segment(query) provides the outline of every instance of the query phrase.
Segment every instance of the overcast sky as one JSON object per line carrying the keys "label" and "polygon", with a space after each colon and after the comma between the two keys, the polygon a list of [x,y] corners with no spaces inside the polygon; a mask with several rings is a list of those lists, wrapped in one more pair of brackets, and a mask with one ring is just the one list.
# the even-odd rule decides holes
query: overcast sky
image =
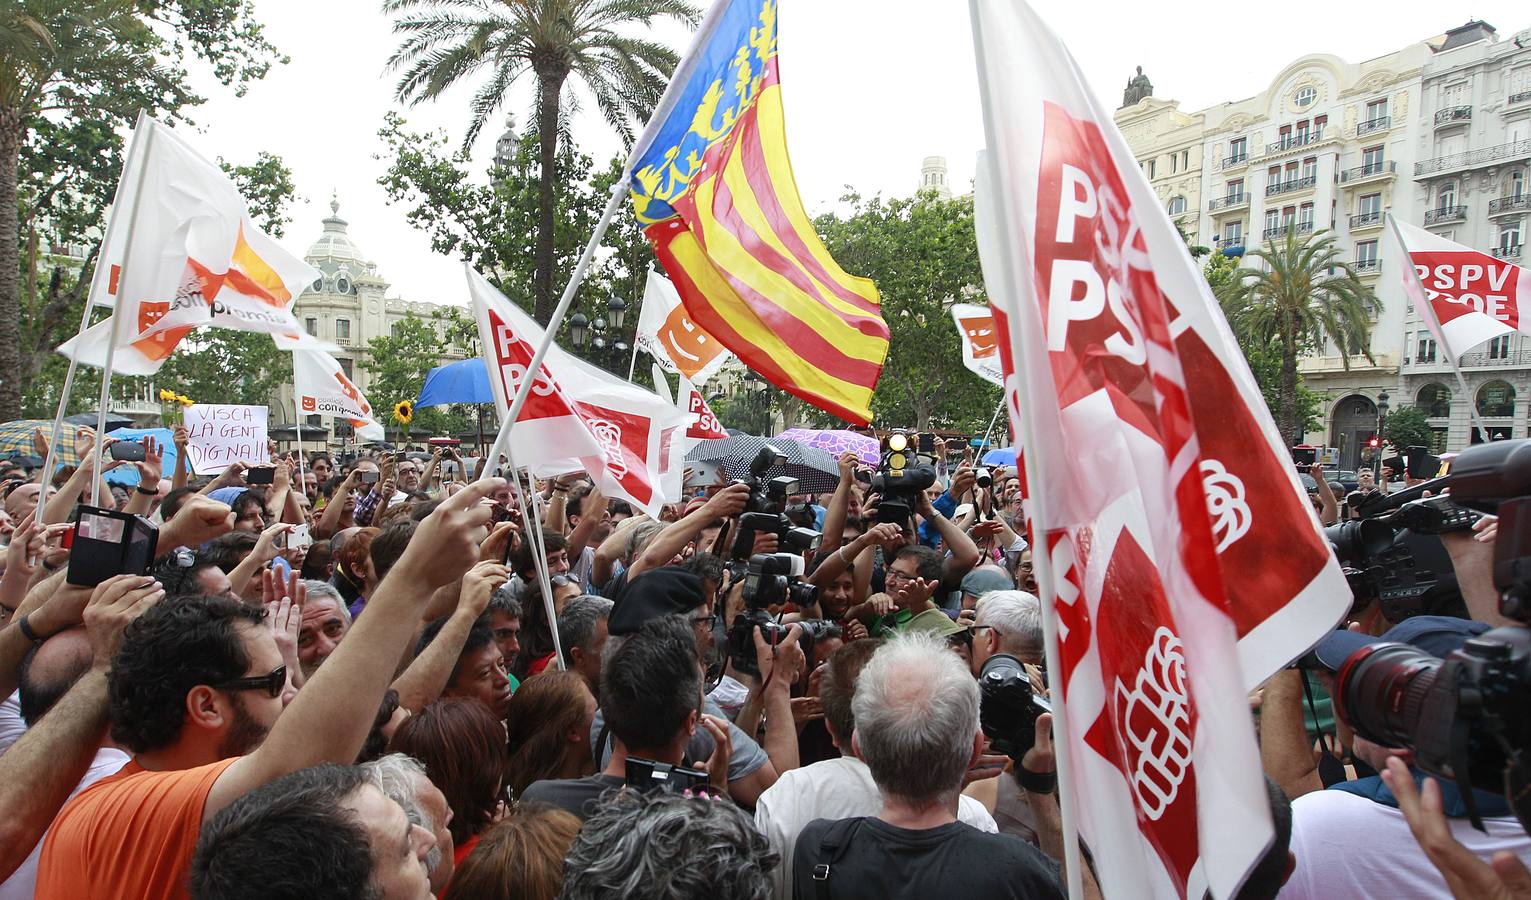
{"label": "overcast sky", "polygon": [[[802,196],[811,215],[834,208],[847,185],[864,194],[902,195],[914,191],[924,156],[946,156],[957,189],[967,186],[983,141],[967,6],[958,0],[781,0],[779,53],[789,147]],[[387,111],[398,108],[385,62],[396,41],[378,0],[255,0],[255,12],[290,61],[238,99],[202,71],[194,80],[209,102],[191,113],[199,131],[185,136],[203,153],[245,163],[262,149],[279,155],[292,170],[300,196],[283,244],[300,255],[318,236],[334,190],[354,238],[392,284],[390,296],[442,303],[465,304],[467,291],[459,262],[432,254],[425,236],[407,226],[402,211],[388,205],[376,179],[386,168],[377,132]],[[1470,7],[1412,0],[1387,4],[1302,0],[1193,6],[1113,0],[1053,1],[1042,9],[1108,107],[1115,108],[1135,65],[1142,65],[1160,98],[1177,99],[1187,111],[1256,94],[1289,62],[1308,53],[1328,52],[1353,63],[1375,57],[1461,24],[1468,13],[1491,22],[1504,40],[1531,26],[1531,9],[1521,0],[1476,0]],[[469,89],[403,112],[414,127],[445,128],[455,142],[464,132]],[[581,149],[603,163],[622,148],[595,114],[586,112],[573,130]],[[479,170],[486,168],[500,127],[489,128],[474,150]],[[524,123],[530,100],[529,83],[513,94],[506,108]],[[682,50],[688,36],[672,27],[659,35]]]}

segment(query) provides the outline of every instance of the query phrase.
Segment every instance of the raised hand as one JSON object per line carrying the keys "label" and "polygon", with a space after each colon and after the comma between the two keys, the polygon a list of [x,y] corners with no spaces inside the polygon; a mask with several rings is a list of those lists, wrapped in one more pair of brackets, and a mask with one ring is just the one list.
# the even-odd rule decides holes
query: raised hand
{"label": "raised hand", "polygon": [[721,792],[726,793],[728,789],[728,778],[729,764],[732,753],[732,742],[727,720],[708,714],[702,714],[699,725],[713,738],[714,748],[705,765],[709,784]]}
{"label": "raised hand", "polygon": [[99,670],[108,669],[112,659],[121,645],[123,633],[128,624],[164,597],[166,591],[153,579],[145,576],[119,575],[104,581],[91,592],[83,613],[84,623],[93,652],[93,666]]}
{"label": "raised hand", "polygon": [[142,441],[145,453],[145,460],[133,463],[140,477],[140,485],[146,488],[156,487],[163,476],[163,449],[153,436],[145,436]]}
{"label": "raised hand", "polygon": [[472,613],[475,618],[484,612],[494,591],[506,582],[509,576],[509,569],[497,561],[481,561],[473,566],[464,577],[458,603],[459,609],[464,609]]}
{"label": "raised hand", "polygon": [[234,512],[229,506],[202,495],[190,495],[170,521],[161,528],[159,546],[166,549],[178,546],[195,547],[233,530]]}
{"label": "raised hand", "polygon": [[390,574],[401,572],[410,574],[432,590],[457,579],[478,561],[482,529],[491,520],[492,508],[479,502],[493,493],[506,487],[507,482],[500,477],[476,481],[439,505],[420,525],[403,556]]}

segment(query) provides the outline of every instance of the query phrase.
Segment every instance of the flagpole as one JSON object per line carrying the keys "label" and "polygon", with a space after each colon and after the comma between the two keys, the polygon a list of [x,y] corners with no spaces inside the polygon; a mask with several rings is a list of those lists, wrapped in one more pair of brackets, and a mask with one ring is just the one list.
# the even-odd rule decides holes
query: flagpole
{"label": "flagpole", "polygon": [[[510,431],[527,401],[547,353],[553,344],[557,331],[565,316],[611,221],[626,198],[629,188],[626,173],[612,189],[611,197],[576,265],[559,303],[546,326],[543,337],[536,350],[496,437],[490,459],[497,460],[499,453],[507,451]],[[484,472],[490,471],[486,465]]]}
{"label": "flagpole", "polygon": [[561,671],[565,668],[560,639],[558,634],[556,609],[552,597],[550,580],[536,494],[535,476],[527,469],[528,484],[533,494],[533,501],[529,512],[525,494],[522,490],[513,458],[507,457],[507,463],[511,477],[515,483],[512,487],[524,523],[528,523],[526,538],[530,546],[554,648],[557,668]]}
{"label": "flagpole", "polygon": [[[145,127],[146,115],[141,109],[135,128],[135,151],[139,132],[143,133],[142,153],[123,247],[123,254],[118,273],[118,293],[113,307],[112,324],[102,372],[95,442],[92,453],[99,455],[105,440],[105,429],[110,386],[116,346],[126,329],[121,316],[123,310],[122,297],[129,283],[126,279],[128,265],[131,259],[138,213],[143,197],[143,185],[148,168],[147,159],[151,149],[155,131],[153,127]],[[101,478],[98,473],[92,480],[91,505],[99,508]],[[137,322],[129,324],[137,328]]]}
{"label": "flagpole", "polygon": [[301,421],[302,417],[301,406],[297,384],[296,363],[296,357],[294,353],[293,357],[294,365],[294,384],[293,388],[296,436],[297,442],[297,453],[299,465],[299,482],[300,490],[306,494],[303,440],[301,434]]}
{"label": "flagpole", "polygon": [[[1005,403],[1003,396],[985,433],[983,445],[980,449],[981,451],[989,445],[989,440],[1000,414],[1005,409]],[[982,456],[979,457],[981,462]]]}
{"label": "flagpole", "polygon": [[47,489],[52,479],[53,468],[57,459],[57,449],[61,434],[61,427],[79,364],[78,360],[81,337],[87,329],[92,305],[88,296],[81,316],[81,325],[70,354],[70,359],[56,413],[42,471],[40,498],[45,502]]}
{"label": "flagpole", "polygon": [[636,358],[639,352],[639,347],[635,334],[633,345],[632,352],[627,380],[632,383],[634,377],[636,362]]}

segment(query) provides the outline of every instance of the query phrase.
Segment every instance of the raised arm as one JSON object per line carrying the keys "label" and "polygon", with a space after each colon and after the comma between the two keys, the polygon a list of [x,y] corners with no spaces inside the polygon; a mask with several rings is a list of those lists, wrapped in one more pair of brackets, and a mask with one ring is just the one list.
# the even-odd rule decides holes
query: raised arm
{"label": "raised arm", "polygon": [[473,625],[483,613],[494,590],[506,582],[510,571],[499,562],[479,562],[464,576],[456,607],[435,638],[393,683],[392,687],[399,693],[399,706],[416,712],[437,699],[445,688]]}
{"label": "raised arm", "polygon": [[187,447],[189,443],[189,432],[184,424],[176,424],[173,431],[173,442],[176,449],[176,459],[172,476],[172,489],[177,490],[187,486],[190,477]]}
{"label": "raised arm", "polygon": [[855,473],[858,460],[853,451],[846,451],[838,460],[840,479],[826,509],[822,534],[822,546],[838,546],[841,542],[848,514],[849,502],[852,493],[855,489]]}
{"label": "raised arm", "polygon": [[139,474],[139,482],[122,512],[144,516],[151,515],[158,490],[158,485],[163,473],[163,449],[152,435],[144,437],[143,442],[145,457],[143,461],[133,463]]}
{"label": "raised arm", "polygon": [[591,490],[582,498],[578,514],[581,518],[580,523],[569,533],[567,541],[567,557],[572,561],[577,561],[602,523],[601,509],[607,503],[597,485],[592,484]]}
{"label": "raised arm", "polygon": [[348,763],[355,759],[366,739],[383,696],[394,676],[396,665],[418,625],[420,603],[436,589],[460,577],[478,559],[478,539],[491,516],[490,508],[478,502],[506,484],[496,477],[474,483],[446,501],[421,523],[405,552],[369,600],[368,614],[357,619],[348,636],[286,709],[260,747],[230,766],[217,780],[204,808],[204,820],[247,792],[282,775],[326,761]]}
{"label": "raised arm", "polygon": [[665,565],[694,540],[708,523],[721,518],[727,519],[739,515],[744,509],[749,497],[749,488],[742,484],[731,484],[721,489],[696,510],[667,526],[657,534],[639,558],[635,559],[629,569],[629,579],[634,578],[648,569]]}
{"label": "raised arm", "polygon": [[336,531],[343,512],[344,502],[353,489],[359,477],[358,470],[352,469],[336,489],[332,498],[326,505],[314,530],[314,537],[319,538],[327,538],[333,536]]}

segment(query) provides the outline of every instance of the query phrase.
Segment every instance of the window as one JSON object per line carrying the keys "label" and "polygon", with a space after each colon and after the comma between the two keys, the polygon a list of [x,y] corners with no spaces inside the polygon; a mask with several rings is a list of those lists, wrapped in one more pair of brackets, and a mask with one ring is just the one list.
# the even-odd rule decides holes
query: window
{"label": "window", "polygon": [[1417,338],[1416,349],[1416,363],[1430,363],[1436,361],[1436,341],[1426,332],[1420,332]]}
{"label": "window", "polygon": [[1379,242],[1375,240],[1357,242],[1355,249],[1355,261],[1354,268],[1361,270],[1374,269],[1378,261],[1378,250]]}
{"label": "window", "polygon": [[1489,344],[1488,355],[1489,359],[1496,360],[1501,360],[1508,359],[1510,355],[1512,335],[1507,334],[1498,336],[1490,340]]}
{"label": "window", "polygon": [[1316,178],[1317,161],[1317,157],[1311,157],[1303,160],[1301,174],[1303,179]]}
{"label": "window", "polygon": [[1234,179],[1227,182],[1226,191],[1225,195],[1229,204],[1241,201],[1244,196],[1244,179]]}
{"label": "window", "polygon": [[1279,211],[1274,209],[1268,209],[1265,213],[1264,233],[1265,237],[1270,237],[1274,235],[1279,227]]}
{"label": "window", "polygon": [[1301,204],[1298,215],[1298,224],[1311,228],[1314,222],[1314,204],[1310,202]]}
{"label": "window", "polygon": [[1317,96],[1317,92],[1315,88],[1311,86],[1305,86],[1297,91],[1294,97],[1294,104],[1297,108],[1302,109],[1312,105],[1316,100]]}
{"label": "window", "polygon": [[1365,111],[1364,124],[1373,127],[1377,127],[1381,121],[1387,118],[1388,100],[1384,98],[1371,101],[1366,104]]}
{"label": "window", "polygon": [[353,361],[349,358],[338,358],[337,361],[347,379],[353,379]]}
{"label": "window", "polygon": [[1502,224],[1499,229],[1498,246],[1501,251],[1507,251],[1522,244],[1521,221],[1517,221]]}
{"label": "window", "polygon": [[1236,163],[1247,159],[1247,138],[1240,137],[1231,140],[1229,147],[1229,162]]}
{"label": "window", "polygon": [[1381,210],[1381,196],[1380,192],[1361,196],[1358,201],[1358,214],[1363,216],[1376,217],[1380,218]]}
{"label": "window", "polygon": [[1170,155],[1171,167],[1171,174],[1177,173],[1180,168],[1180,153],[1173,153]]}
{"label": "window", "polygon": [[1185,214],[1187,207],[1187,202],[1185,196],[1176,196],[1169,201],[1167,211],[1170,216]]}
{"label": "window", "polygon": [[1483,385],[1477,392],[1477,409],[1480,415],[1486,417],[1513,417],[1516,397],[1514,388],[1505,381],[1492,381]]}
{"label": "window", "polygon": [[1310,135],[1310,123],[1306,120],[1302,120],[1297,123],[1295,134],[1293,141],[1294,145],[1301,145],[1307,143]]}
{"label": "window", "polygon": [[1236,221],[1226,224],[1224,229],[1223,244],[1225,248],[1230,247],[1243,246],[1243,225],[1242,221]]}
{"label": "window", "polygon": [[350,321],[348,319],[340,318],[335,320],[335,339],[341,341],[349,341],[351,337]]}
{"label": "window", "polygon": [[1510,175],[1509,196],[1517,200],[1521,199],[1525,196],[1526,184],[1525,173],[1522,171],[1515,171]]}
{"label": "window", "polygon": [[1436,208],[1439,210],[1445,210],[1456,206],[1456,183],[1453,181],[1447,181],[1440,186],[1438,190]]}
{"label": "window", "polygon": [[311,286],[311,290],[315,292],[319,292],[323,290],[324,282],[322,277],[315,279]]}
{"label": "window", "polygon": [[1189,170],[1189,150],[1183,150],[1181,153],[1181,170]]}
{"label": "window", "polygon": [[318,320],[312,316],[305,319],[305,329],[307,334],[311,336],[318,336]]}
{"label": "window", "polygon": [[1384,147],[1379,145],[1363,149],[1361,158],[1363,174],[1369,175],[1382,172],[1384,164]]}
{"label": "window", "polygon": [[1147,161],[1147,174],[1150,179],[1156,177],[1156,160],[1151,159]]}
{"label": "window", "polygon": [[1295,161],[1287,164],[1285,168],[1284,175],[1285,181],[1290,182],[1295,181],[1298,176],[1298,163]]}
{"label": "window", "polygon": [[1320,115],[1315,117],[1313,122],[1315,137],[1321,137],[1323,129],[1327,123],[1327,115]]}
{"label": "window", "polygon": [[1443,384],[1435,382],[1423,386],[1416,396],[1416,407],[1431,418],[1444,418],[1450,415],[1451,391]]}

